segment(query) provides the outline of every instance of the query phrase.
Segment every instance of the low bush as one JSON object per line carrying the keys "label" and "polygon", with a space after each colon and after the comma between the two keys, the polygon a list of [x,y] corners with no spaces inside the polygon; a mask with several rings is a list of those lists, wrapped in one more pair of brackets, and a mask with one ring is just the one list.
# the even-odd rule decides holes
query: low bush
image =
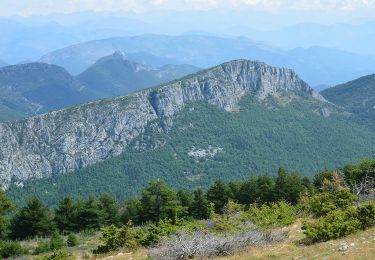
{"label": "low bush", "polygon": [[49,241],[40,241],[38,244],[37,248],[35,248],[34,253],[35,254],[39,254],[51,251],[50,245]]}
{"label": "low bush", "polygon": [[68,234],[66,245],[69,247],[74,247],[79,245],[79,242],[77,236],[73,233],[69,233],[69,236]]}
{"label": "low bush", "polygon": [[64,245],[64,240],[62,236],[57,232],[59,231],[54,231],[49,241],[41,241],[38,243],[38,247],[35,249],[34,254],[39,254],[55,250],[61,250]]}
{"label": "low bush", "polygon": [[51,254],[46,255],[39,258],[37,259],[40,260],[74,260],[75,258],[72,254],[65,251],[60,250],[56,250],[58,251],[55,251]]}
{"label": "low bush", "polygon": [[278,202],[269,204],[264,204],[259,207],[255,205],[252,205],[247,212],[243,215],[242,220],[249,219],[255,223],[258,226],[265,228],[271,228],[284,226],[292,224],[296,219],[296,214],[297,212],[295,207],[288,203],[282,201]]}
{"label": "low bush", "polygon": [[0,257],[2,258],[6,258],[19,256],[23,255],[28,254],[28,249],[22,246],[19,242],[11,241],[0,241]]}
{"label": "low bush", "polygon": [[361,228],[364,229],[365,229],[374,225],[375,225],[375,205],[374,203],[370,204],[370,203],[361,206],[357,208],[357,217],[361,223]]}
{"label": "low bush", "polygon": [[211,258],[219,256],[227,256],[239,251],[251,245],[256,246],[274,243],[282,240],[285,238],[285,234],[281,233],[264,233],[254,230],[252,231],[240,232],[232,235],[224,236],[217,235],[212,233],[199,231],[194,233],[178,232],[169,238],[164,238],[161,242],[158,247],[151,249],[151,259],[161,259],[165,260],[172,259],[189,259],[193,258],[202,259]]}
{"label": "low bush", "polygon": [[325,192],[317,193],[312,196],[309,194],[301,198],[301,209],[305,211],[306,213],[313,214],[314,217],[320,217],[325,216],[329,213],[337,209],[344,210],[352,206],[355,201],[355,196],[347,189],[339,189],[341,190],[336,190],[329,192]]}
{"label": "low bush", "polygon": [[[149,246],[157,244],[163,237],[172,235],[180,229],[182,223],[178,221],[165,220],[161,220],[157,225],[153,224],[150,224],[143,238],[141,238],[140,243],[143,246]],[[172,223],[175,222],[175,224]]]}
{"label": "low bush", "polygon": [[338,209],[329,213],[325,216],[317,220],[308,222],[304,222],[302,229],[303,229],[308,239],[309,239],[313,242],[317,242],[340,238],[344,237],[359,230],[361,227],[361,223],[357,217],[356,219],[356,212],[354,208],[344,210]]}
{"label": "low bush", "polygon": [[108,226],[101,229],[102,236],[101,234],[100,241],[104,244],[97,246],[99,247],[92,252],[95,254],[100,254],[105,253],[116,250],[123,247],[131,249],[137,248],[139,245],[138,238],[136,238],[136,232],[131,228],[132,224],[130,222],[128,224],[118,229],[115,225]]}
{"label": "low bush", "polygon": [[54,231],[49,242],[50,246],[50,250],[57,250],[61,249],[64,245],[65,244],[64,241],[63,237],[60,235],[58,231]]}
{"label": "low bush", "polygon": [[315,221],[311,222],[305,222],[303,226],[306,236],[314,242],[340,238],[348,235],[357,231],[375,225],[375,204],[366,204],[357,208],[351,207],[344,210],[339,209],[333,211],[329,213],[325,216]]}

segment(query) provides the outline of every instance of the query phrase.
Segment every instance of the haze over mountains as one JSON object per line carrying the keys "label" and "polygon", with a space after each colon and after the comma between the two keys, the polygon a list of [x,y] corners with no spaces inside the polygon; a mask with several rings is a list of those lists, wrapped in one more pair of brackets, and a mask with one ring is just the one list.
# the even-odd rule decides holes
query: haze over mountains
{"label": "haze over mountains", "polygon": [[43,63],[30,63],[26,64],[7,66],[0,69],[0,92],[2,93],[0,99],[1,108],[0,113],[0,120],[8,120],[21,117],[33,115],[61,108],[88,101],[90,98],[84,91],[85,87],[81,84],[64,69],[55,65],[50,65]]}
{"label": "haze over mountains", "polygon": [[7,63],[1,60],[0,61],[0,67],[6,66],[7,64]]}
{"label": "haze over mountains", "polygon": [[55,65],[51,65],[44,63],[30,63],[8,66],[0,68],[0,90],[2,94],[0,98],[0,121],[4,121],[21,118],[71,106],[99,98],[103,98],[126,94],[143,88],[157,85],[195,72],[199,70],[197,67],[186,65],[168,65],[158,68],[138,63],[128,60],[125,54],[117,53],[100,59],[100,60],[86,71],[77,77],[72,76],[63,68]]}
{"label": "haze over mountains", "polygon": [[92,92],[99,98],[122,95],[130,93],[146,87],[154,86],[163,83],[197,72],[199,68],[189,65],[165,65],[158,68],[146,65],[129,60],[126,54],[117,51],[113,54],[100,59],[93,65],[77,77],[80,82],[89,87]]}
{"label": "haze over mountains", "polygon": [[[176,187],[205,187],[214,180],[222,177],[228,180],[271,171],[283,164],[291,170],[299,170],[306,175],[317,172],[324,167],[333,167],[374,155],[375,125],[373,106],[372,76],[352,80],[375,72],[375,53],[372,47],[375,33],[373,22],[318,24],[306,22],[295,24],[291,21],[280,24],[271,24],[272,20],[261,12],[238,11],[236,16],[219,16],[217,11],[193,11],[185,12],[165,10],[151,13],[93,12],[5,17],[0,19],[0,57],[13,65],[0,68],[0,121],[9,121],[0,125],[0,172],[3,186],[15,197],[30,193],[49,194],[53,200],[66,193],[75,185],[75,192],[84,194],[108,190],[123,196],[135,193],[150,180],[161,177]],[[321,89],[336,85],[318,94],[311,86]],[[122,192],[124,186],[129,187],[127,193]]]}
{"label": "haze over mountains", "polygon": [[271,65],[292,68],[312,86],[323,84],[334,85],[374,72],[375,56],[361,55],[323,47],[299,48],[288,51],[282,50],[263,43],[254,41],[244,37],[230,38],[200,35],[185,35],[177,36],[155,35],[141,35],[137,36],[105,39],[78,44],[58,50],[43,56],[40,61],[58,65],[64,67],[73,74],[79,74],[98,59],[117,50],[132,54],[132,59],[137,61],[137,53],[147,53],[155,57],[164,58],[168,63],[177,64],[189,64],[204,68],[210,67],[228,60],[243,58],[265,61]]}
{"label": "haze over mountains", "polygon": [[[331,86],[373,73],[375,54],[372,45],[375,33],[374,22],[368,21],[354,23],[342,22],[320,24],[309,22],[290,23],[301,20],[301,13],[282,17],[287,23],[272,24],[267,18],[270,14],[246,10],[238,11],[226,10],[227,15],[217,17],[218,10],[181,12],[161,11],[140,14],[131,12],[86,12],[66,14],[52,14],[41,16],[25,16],[1,17],[0,22],[0,31],[3,36],[0,40],[0,57],[11,64],[27,61],[41,61],[61,66],[74,75],[81,73],[99,59],[118,50],[128,54],[130,60],[157,67],[167,64],[189,64],[203,68],[207,68],[232,59],[245,58],[264,61],[272,65],[292,68],[312,86],[323,85]],[[145,39],[121,40],[115,39],[96,41],[112,37],[128,38],[139,35]],[[176,39],[185,40],[185,45],[175,39],[167,39],[164,35],[179,35]],[[77,44],[81,45],[66,49],[61,53],[54,50]],[[202,51],[204,47],[213,48],[205,55]],[[77,48],[88,52],[95,48],[94,53],[83,53]],[[169,53],[159,47],[166,48],[171,47]],[[167,18],[173,19],[174,23],[170,23]],[[149,44],[155,40],[156,46]],[[188,41],[192,41],[192,46],[188,46]],[[226,27],[220,26],[225,21]],[[175,57],[172,53],[178,53]]]}

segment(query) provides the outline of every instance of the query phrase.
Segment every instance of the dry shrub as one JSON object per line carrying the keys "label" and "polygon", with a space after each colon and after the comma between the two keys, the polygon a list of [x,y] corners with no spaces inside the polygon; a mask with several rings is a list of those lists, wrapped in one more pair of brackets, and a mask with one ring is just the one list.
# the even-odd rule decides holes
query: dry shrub
{"label": "dry shrub", "polygon": [[245,231],[232,235],[222,236],[216,235],[212,233],[199,231],[194,233],[179,232],[172,236],[171,238],[162,240],[160,244],[151,250],[151,255],[152,259],[184,259],[197,258],[195,259],[212,258],[218,256],[227,256],[251,246],[257,246],[279,242],[283,240],[286,236],[285,233],[273,231],[271,232],[262,232],[254,230],[252,231]]}

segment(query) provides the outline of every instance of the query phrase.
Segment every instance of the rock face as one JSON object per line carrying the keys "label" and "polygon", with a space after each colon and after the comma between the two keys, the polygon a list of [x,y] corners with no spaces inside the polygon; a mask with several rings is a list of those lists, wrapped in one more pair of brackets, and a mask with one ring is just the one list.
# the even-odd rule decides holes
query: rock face
{"label": "rock face", "polygon": [[173,115],[181,110],[188,102],[199,101],[204,101],[229,111],[238,110],[240,98],[247,94],[262,99],[273,93],[281,91],[294,91],[324,101],[322,97],[314,91],[292,71],[288,69],[271,67],[263,63],[244,60],[237,60],[220,65],[183,79],[172,82],[159,87],[138,92],[127,96],[93,102],[72,108],[48,113],[24,120],[0,124],[0,176],[2,187],[6,190],[12,182],[18,182],[32,178],[42,178],[75,170],[105,159],[122,153],[134,139],[142,133],[150,122],[159,119],[172,122]]}

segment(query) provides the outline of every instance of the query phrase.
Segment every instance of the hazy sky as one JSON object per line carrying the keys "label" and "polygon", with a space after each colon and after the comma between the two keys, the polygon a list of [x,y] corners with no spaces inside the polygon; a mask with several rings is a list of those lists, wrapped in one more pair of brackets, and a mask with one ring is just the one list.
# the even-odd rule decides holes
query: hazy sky
{"label": "hazy sky", "polygon": [[62,12],[67,13],[90,10],[97,11],[117,11],[122,10],[126,11],[145,12],[157,9],[188,10],[197,10],[222,9],[228,8],[235,9],[249,8],[276,12],[283,12],[300,10],[309,11],[341,12],[349,15],[358,15],[364,12],[368,14],[375,13],[375,0],[0,0],[0,15],[4,16],[15,15],[23,15],[46,14],[56,12]]}

